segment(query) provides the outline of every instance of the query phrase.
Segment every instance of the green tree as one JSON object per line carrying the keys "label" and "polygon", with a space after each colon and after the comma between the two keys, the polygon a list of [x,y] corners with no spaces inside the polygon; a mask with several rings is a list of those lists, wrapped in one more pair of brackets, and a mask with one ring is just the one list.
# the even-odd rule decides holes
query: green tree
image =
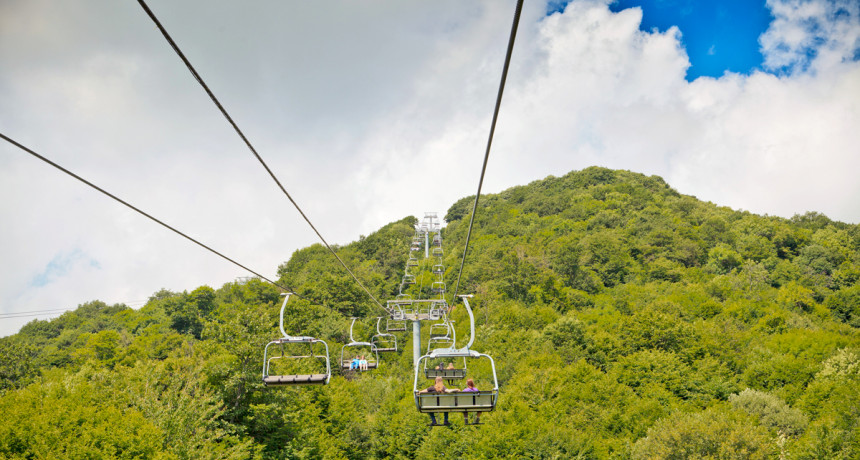
{"label": "green tree", "polygon": [[648,435],[635,443],[633,450],[633,459],[651,459],[655,458],[668,459],[708,458],[733,459],[763,459],[774,458],[778,453],[776,444],[764,428],[756,425],[747,418],[736,412],[718,406],[696,413],[677,413],[660,421],[648,430]]}

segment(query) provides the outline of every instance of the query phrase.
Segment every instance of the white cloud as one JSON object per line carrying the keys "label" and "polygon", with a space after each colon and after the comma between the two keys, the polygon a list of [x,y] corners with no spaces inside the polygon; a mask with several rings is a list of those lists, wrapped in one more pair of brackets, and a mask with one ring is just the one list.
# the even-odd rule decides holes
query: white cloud
{"label": "white cloud", "polygon": [[860,46],[860,4],[854,0],[829,0],[825,1],[795,0],[768,0],[767,4],[775,18],[767,31],[760,38],[766,67],[777,70],[785,68],[795,71],[804,70],[809,66],[814,70],[825,71],[846,61],[856,59]]}
{"label": "white cloud", "polygon": [[[860,222],[860,190],[853,173],[858,170],[860,70],[854,60],[859,26],[854,2],[770,2],[777,19],[761,41],[768,65],[786,69],[777,76],[761,73],[684,81],[688,61],[676,28],[662,33],[639,31],[639,9],[610,13],[607,0],[576,0],[560,13],[544,18],[545,3],[526,2],[483,191],[490,192],[596,164],[663,176],[675,189],[723,205],[786,216],[812,209],[844,221]],[[480,1],[418,2],[247,2],[243,4],[151,0],[150,5],[298,203],[331,243],[345,243],[406,215],[445,210],[457,199],[475,193],[515,2]],[[7,134],[216,249],[269,276],[297,249],[317,241],[314,235],[227,124],[136,4],[98,0],[73,4],[18,0],[0,3],[0,127]],[[5,143],[0,150],[0,255],[10,268],[0,282],[0,312],[62,308],[97,299],[112,302],[143,300],[161,287],[183,291],[206,283],[216,287],[246,273],[116,204]],[[79,263],[40,288],[29,285],[54,259],[77,251],[97,264]],[[4,319],[0,335],[11,333],[21,325]]]}

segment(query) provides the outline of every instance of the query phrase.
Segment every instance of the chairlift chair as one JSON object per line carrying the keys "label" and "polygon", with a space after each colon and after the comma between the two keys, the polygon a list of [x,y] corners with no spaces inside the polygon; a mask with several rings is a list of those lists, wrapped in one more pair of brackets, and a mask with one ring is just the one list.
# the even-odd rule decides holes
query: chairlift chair
{"label": "chairlift chair", "polygon": [[[495,410],[498,399],[498,381],[494,361],[491,356],[471,349],[475,337],[474,317],[467,300],[468,296],[459,296],[463,300],[470,319],[471,327],[471,335],[469,343],[461,349],[457,349],[453,344],[448,348],[440,348],[430,351],[419,359],[416,364],[414,380],[414,395],[416,407],[420,413],[456,412],[466,413],[471,412],[489,412]],[[433,392],[420,394],[418,384],[419,373],[423,362],[426,370],[426,360],[453,359],[457,358],[470,359],[489,359],[493,380],[493,390],[465,392],[437,393]]]}
{"label": "chairlift chair", "polygon": [[351,360],[346,360],[346,352],[347,348],[369,348],[372,354],[367,356],[367,370],[377,369],[379,363],[378,352],[375,346],[370,342],[359,342],[354,340],[353,333],[353,328],[357,318],[352,318],[352,322],[350,328],[350,342],[342,347],[341,358],[341,371],[348,371],[352,370],[359,371],[360,369],[351,368]]}
{"label": "chairlift chair", "polygon": [[[440,323],[432,324],[430,328],[430,337],[428,340],[428,355],[432,350],[452,347],[456,341],[456,331],[453,326],[453,320],[449,320],[445,317],[444,322]],[[425,376],[429,379],[433,379],[438,376],[442,377],[450,384],[455,380],[463,379],[466,375],[466,361],[464,357],[462,367],[458,368],[447,368],[447,365],[441,369],[433,366],[427,367],[429,360],[425,360],[424,365],[424,370]]]}
{"label": "chairlift chair", "polygon": [[441,247],[434,247],[431,252],[431,255],[435,257],[439,257],[439,258],[443,257],[443,251]]}
{"label": "chairlift chair", "polygon": [[400,284],[407,285],[411,285],[416,283],[415,275],[408,274],[405,274],[402,278],[402,283]]}
{"label": "chairlift chair", "polygon": [[417,267],[418,265],[418,259],[412,256],[410,256],[407,261],[407,267]]}
{"label": "chairlift chair", "polygon": [[[412,313],[412,296],[402,292],[403,286],[402,284],[400,292],[396,297],[394,301],[390,301],[388,302],[390,318],[393,321],[404,321],[403,331],[405,328],[405,321],[406,315]],[[405,305],[408,308],[404,308]]]}
{"label": "chairlift chair", "polygon": [[417,312],[421,317],[425,319],[434,321],[442,319],[447,312],[447,305],[444,301],[444,298],[439,298],[428,307],[423,307]]}
{"label": "chairlift chair", "polygon": [[[328,344],[323,340],[308,336],[291,336],[285,333],[283,318],[285,307],[292,293],[284,293],[285,299],[281,307],[279,328],[283,336],[268,343],[264,350],[264,358],[262,379],[266,386],[313,385],[320,385],[329,383],[331,372]],[[271,374],[271,366],[272,362],[279,359],[288,360],[317,360],[325,362],[325,373],[286,374]],[[286,345],[308,345],[308,354],[286,354]],[[273,345],[280,345],[281,355],[269,357],[269,347]],[[315,352],[314,347],[319,344],[323,344],[325,353]]]}
{"label": "chairlift chair", "polygon": [[428,317],[432,320],[436,320],[444,318],[448,312],[448,305],[443,296],[440,296],[441,298],[432,303],[430,309]]}
{"label": "chairlift chair", "polygon": [[432,267],[432,273],[439,275],[443,274],[445,269],[444,266],[445,265],[437,264]]}
{"label": "chairlift chair", "polygon": [[406,321],[404,320],[386,319],[386,332],[405,332],[407,329]]}
{"label": "chairlift chair", "polygon": [[443,336],[431,337],[428,340],[427,352],[428,356],[432,351],[439,349],[445,349],[450,348],[454,346],[455,342],[454,337],[445,335],[447,336]]}
{"label": "chairlift chair", "polygon": [[[378,317],[376,328],[377,332],[378,333],[371,338],[371,343],[376,349],[377,353],[392,352],[397,352],[397,340],[395,335],[382,332],[380,328],[382,317]],[[403,321],[403,329],[405,332],[405,321]],[[387,324],[390,322],[387,319]]]}
{"label": "chairlift chair", "polygon": [[[427,379],[434,379],[437,377],[442,377],[447,383],[451,384],[456,380],[461,380],[465,378],[467,374],[467,362],[465,356],[461,367],[453,368],[449,368],[445,365],[441,368],[432,366],[428,367],[429,359],[424,361],[424,374]],[[440,361],[444,363],[448,361]],[[453,363],[454,360],[450,361]]]}
{"label": "chairlift chair", "polygon": [[434,293],[439,294],[444,294],[446,291],[446,286],[444,282],[440,281],[437,281],[432,283],[431,287],[431,291]]}
{"label": "chairlift chair", "polygon": [[442,323],[431,324],[430,329],[430,334],[429,334],[431,338],[436,337],[446,337],[451,336],[451,332],[452,326],[446,318],[445,318]]}

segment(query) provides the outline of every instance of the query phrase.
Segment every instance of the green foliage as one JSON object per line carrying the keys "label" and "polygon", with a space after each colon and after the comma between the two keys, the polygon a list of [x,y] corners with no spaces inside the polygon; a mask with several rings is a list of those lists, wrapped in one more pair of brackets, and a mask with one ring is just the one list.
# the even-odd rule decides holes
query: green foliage
{"label": "green foliage", "polygon": [[33,358],[36,354],[36,348],[32,345],[26,343],[16,337],[0,338],[0,395],[6,390],[19,388],[29,383],[36,374],[36,370],[33,365]]}
{"label": "green foliage", "polygon": [[830,310],[833,316],[838,320],[846,323],[856,328],[860,328],[860,284],[841,289],[826,299],[825,304]]}
{"label": "green foliage", "polygon": [[91,384],[85,381],[64,381],[60,379],[50,379],[46,382],[34,384],[15,392],[6,393],[0,400],[0,410],[4,415],[0,420],[0,457],[14,459],[37,458],[172,458],[160,451],[162,431],[139,411],[133,408],[113,405],[105,401],[104,396]]}
{"label": "green foliage", "polygon": [[739,394],[730,395],[729,400],[734,408],[741,410],[750,415],[757,417],[762,425],[777,430],[784,435],[795,436],[803,432],[808,423],[807,417],[799,410],[790,408],[783,400],[767,393],[747,388]]}
{"label": "green foliage", "polygon": [[699,413],[680,413],[662,420],[649,429],[647,437],[635,442],[633,453],[633,459],[650,459],[654,458],[671,459],[704,458],[737,459],[765,459],[775,457],[778,452],[776,443],[763,428],[755,425],[748,419],[735,412],[720,407],[716,407]]}
{"label": "green foliage", "polygon": [[[32,321],[16,336],[0,339],[0,411],[0,458],[36,458],[574,458],[857,458],[860,453],[860,319],[860,228],[812,213],[788,219],[734,211],[676,193],[661,178],[594,167],[481,197],[459,292],[471,294],[477,324],[473,349],[493,355],[500,387],[499,407],[481,416],[482,427],[464,426],[460,414],[451,414],[451,428],[430,428],[413,401],[412,335],[398,334],[399,352],[382,355],[380,368],[368,374],[334,375],[328,387],[266,388],[260,380],[264,346],[280,335],[278,314],[282,299],[279,289],[255,279],[180,292],[157,291],[140,310],[93,301],[50,321]],[[334,363],[348,339],[349,316],[357,316],[356,339],[365,340],[375,333],[375,316],[383,313],[322,245],[299,249],[278,268],[279,280],[309,300],[293,297],[285,308],[284,329],[289,333],[326,339]],[[408,216],[334,250],[377,298],[386,301],[398,293],[416,219]],[[474,197],[458,200],[446,213],[444,266],[446,282],[452,282],[458,271]],[[428,297],[433,262],[421,259],[416,283],[404,291],[416,297]],[[488,359],[468,363],[468,375],[484,390],[493,384]],[[467,313],[459,305],[452,313],[461,347],[469,338]],[[425,327],[419,349],[425,350],[429,327]]]}

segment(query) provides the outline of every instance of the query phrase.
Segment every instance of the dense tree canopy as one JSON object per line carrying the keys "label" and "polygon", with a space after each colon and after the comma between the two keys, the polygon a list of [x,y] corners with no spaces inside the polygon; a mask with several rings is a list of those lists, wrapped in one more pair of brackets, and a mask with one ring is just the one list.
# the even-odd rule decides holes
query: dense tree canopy
{"label": "dense tree canopy", "polygon": [[[474,348],[496,358],[501,395],[496,412],[482,415],[483,426],[466,426],[455,416],[451,428],[427,428],[427,418],[415,410],[412,393],[411,335],[398,335],[399,352],[382,356],[382,365],[370,374],[334,376],[328,386],[268,389],[261,382],[263,347],[278,333],[279,290],[256,279],[182,292],[158,291],[141,310],[92,301],[51,321],[34,321],[0,343],[0,458],[450,458],[858,458],[860,445],[860,226],[836,222],[813,212],[787,219],[736,211],[679,194],[659,178],[595,167],[481,197],[460,291],[472,294],[477,326]],[[366,341],[375,331],[375,317],[383,314],[321,245],[299,249],[277,269],[281,280],[304,296],[289,301],[285,322],[287,331],[328,340],[335,361],[348,338],[349,317],[359,317],[354,334]],[[378,299],[396,296],[417,219],[408,216],[336,251]],[[456,278],[474,197],[467,197],[450,206],[443,231],[445,277]],[[462,307],[453,309],[458,338],[468,338],[468,319]],[[480,389],[492,384],[485,364],[469,368]],[[431,277],[425,272],[408,292],[426,296]]]}

